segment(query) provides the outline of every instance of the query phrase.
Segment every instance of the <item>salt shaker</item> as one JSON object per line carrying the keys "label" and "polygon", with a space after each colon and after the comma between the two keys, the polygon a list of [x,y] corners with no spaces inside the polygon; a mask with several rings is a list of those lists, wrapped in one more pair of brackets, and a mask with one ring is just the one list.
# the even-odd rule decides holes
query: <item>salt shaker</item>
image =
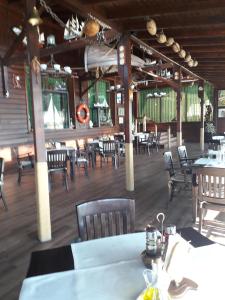
{"label": "salt shaker", "polygon": [[146,251],[147,255],[151,256],[155,256],[157,254],[158,242],[157,244],[158,238],[157,229],[154,227],[150,225],[147,225],[146,230]]}

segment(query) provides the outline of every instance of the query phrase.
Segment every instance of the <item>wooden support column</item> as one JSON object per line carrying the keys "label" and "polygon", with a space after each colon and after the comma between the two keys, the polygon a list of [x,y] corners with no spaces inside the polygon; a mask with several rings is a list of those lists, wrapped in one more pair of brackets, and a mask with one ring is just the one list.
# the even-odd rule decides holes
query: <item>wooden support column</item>
{"label": "wooden support column", "polygon": [[177,142],[178,146],[181,146],[182,144],[182,124],[181,107],[181,69],[179,68],[177,72],[178,74],[178,78],[177,83],[178,81],[178,87],[176,91],[177,93],[177,126]]}
{"label": "wooden support column", "polygon": [[218,93],[219,93],[218,89],[214,88],[214,99],[213,114],[213,121],[216,129],[216,133],[218,130],[218,121],[217,123],[218,117]]}
{"label": "wooden support column", "polygon": [[125,119],[125,157],[126,179],[126,189],[129,191],[134,191],[134,178],[133,155],[133,146],[131,126],[132,120],[132,110],[133,92],[130,86],[132,81],[131,74],[131,43],[128,35],[124,35],[121,40],[118,46],[118,68],[122,81],[122,85],[124,88],[124,97]]}
{"label": "wooden support column", "polygon": [[198,90],[198,96],[200,99],[201,113],[201,117],[200,134],[200,148],[203,153],[204,149],[204,81],[199,81]]}
{"label": "wooden support column", "polygon": [[[36,190],[37,211],[38,231],[38,236],[41,242],[51,240],[51,229],[50,206],[49,199],[48,176],[48,171],[46,159],[45,139],[44,124],[43,115],[42,100],[42,96],[41,77],[39,67],[37,63],[39,59],[38,36],[37,27],[32,27],[27,21],[28,54],[28,59],[30,67],[30,72],[31,92],[33,112],[33,123],[34,131],[33,135],[34,139],[35,155],[35,168]],[[26,0],[26,16],[28,20],[36,3],[36,0]]]}

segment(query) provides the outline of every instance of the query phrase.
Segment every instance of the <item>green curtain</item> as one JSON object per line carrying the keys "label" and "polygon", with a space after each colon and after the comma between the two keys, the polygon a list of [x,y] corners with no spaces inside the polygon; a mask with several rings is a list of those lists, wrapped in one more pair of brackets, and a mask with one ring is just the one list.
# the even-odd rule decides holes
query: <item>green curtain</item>
{"label": "green curtain", "polygon": [[[139,103],[138,104],[139,117],[143,117],[144,113],[151,121],[160,122],[160,105],[161,107],[161,122],[170,122],[176,120],[176,93],[171,87],[157,89],[157,93],[158,92],[165,92],[166,96],[159,98],[151,97],[146,99],[147,94],[151,93],[153,96],[156,89],[152,89],[144,90],[140,91]],[[198,84],[194,84],[193,86],[186,86],[182,88],[182,92],[181,96],[182,98],[181,107],[181,111],[182,121],[200,121],[200,116],[201,112],[200,105],[200,100],[198,96]],[[206,83],[204,89],[204,97],[206,104],[213,101],[213,87],[210,83]]]}
{"label": "green curtain", "polygon": [[[97,102],[101,104],[106,102],[108,103],[107,91],[108,87],[108,83],[105,81],[97,81],[88,91],[88,95],[90,108],[92,108],[94,107],[94,103],[98,103]],[[93,82],[94,81],[89,81],[88,84],[89,87]]]}
{"label": "green curtain", "polygon": [[186,109],[186,120],[191,122],[192,121],[200,121],[201,111],[200,104],[200,100],[198,96],[198,85],[194,84],[196,85],[190,86],[185,86],[183,89],[184,95],[185,93]]}
{"label": "green curtain", "polygon": [[214,89],[213,85],[207,82],[204,85],[204,96],[205,104],[209,105],[211,103],[213,106],[214,104]]}

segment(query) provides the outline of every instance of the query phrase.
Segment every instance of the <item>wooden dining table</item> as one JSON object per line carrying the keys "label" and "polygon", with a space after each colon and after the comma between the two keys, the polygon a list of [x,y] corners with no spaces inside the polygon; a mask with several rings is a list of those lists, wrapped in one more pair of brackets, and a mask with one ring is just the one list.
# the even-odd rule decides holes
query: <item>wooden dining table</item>
{"label": "wooden dining table", "polygon": [[[141,253],[145,248],[145,233],[143,232],[105,238],[73,244],[54,249],[46,250],[32,253],[30,266],[28,271],[27,278],[23,282],[19,300],[50,300],[52,299],[57,300],[61,299],[72,300],[87,300],[91,299],[102,300],[135,300],[138,296],[145,288],[145,283],[142,273],[145,268],[141,258]],[[192,228],[184,228],[180,230],[181,238],[191,243],[190,259],[190,263],[186,271],[184,268],[184,275],[195,281],[198,285],[198,291],[188,291],[183,299],[197,300],[222,299],[216,295],[221,295],[225,292],[225,288],[223,282],[223,278],[220,273],[225,269],[225,248],[214,243],[200,234]],[[188,258],[184,256],[184,261]]]}

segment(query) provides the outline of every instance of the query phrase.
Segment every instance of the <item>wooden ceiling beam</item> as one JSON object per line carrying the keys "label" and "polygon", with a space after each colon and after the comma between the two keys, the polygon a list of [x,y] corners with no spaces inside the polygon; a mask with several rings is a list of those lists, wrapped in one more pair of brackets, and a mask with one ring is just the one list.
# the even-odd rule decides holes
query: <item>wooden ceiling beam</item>
{"label": "wooden ceiling beam", "polygon": [[[87,45],[89,45],[96,41],[96,37],[91,37],[93,38],[82,38],[78,40],[73,40],[69,42],[65,42],[61,44],[54,46],[56,47],[46,48],[40,49],[40,57],[42,58],[47,56],[64,53],[67,52],[72,51],[76,49],[83,48]],[[8,64],[13,64],[17,62],[25,61],[27,58],[27,53],[23,53],[11,58],[8,62]],[[108,30],[105,34],[106,40],[111,38],[112,37],[116,34],[114,30]]]}
{"label": "wooden ceiling beam", "polygon": [[[174,37],[176,39],[183,38],[198,38],[211,36],[212,37],[224,37],[225,35],[225,27],[223,26],[224,27],[213,29],[214,28],[206,29],[207,28],[203,29],[198,27],[190,29],[188,28],[183,28],[171,30],[165,30],[165,34],[169,37],[170,36]],[[151,38],[150,34],[148,33],[146,29],[141,32],[137,33],[136,36],[140,39],[146,39]]]}
{"label": "wooden ceiling beam", "polygon": [[[141,48],[141,47],[145,49],[145,48],[152,52],[153,57],[159,58],[163,60],[168,63],[170,63],[174,65],[174,67],[180,67],[179,63],[176,62],[171,59],[153,48],[148,45],[140,40],[136,37],[132,35],[131,36],[131,40],[137,45]],[[205,80],[204,79],[198,76],[194,73],[185,67],[183,66],[181,66],[181,68],[182,72],[186,73],[186,74],[198,79],[203,80]]]}
{"label": "wooden ceiling beam", "polygon": [[131,17],[138,18],[143,18],[150,17],[154,18],[158,16],[176,16],[180,14],[207,13],[211,11],[211,9],[224,9],[224,2],[219,0],[211,0],[199,1],[191,0],[187,1],[187,0],[178,1],[174,2],[173,0],[168,0],[166,1],[146,1],[142,4],[141,2],[139,6],[135,0],[132,5],[130,0],[127,5],[123,5],[111,7],[107,14],[108,18],[114,21],[118,21],[122,19],[133,18]]}
{"label": "wooden ceiling beam", "polygon": [[[207,48],[207,46],[191,47],[185,47],[184,49],[189,52],[190,52],[191,56],[193,53],[193,55],[199,53],[225,53],[225,45],[223,46],[217,47],[219,46],[209,46],[209,44]],[[165,54],[169,54],[174,52],[173,51],[172,48],[164,47],[165,48],[160,48],[160,51]]]}
{"label": "wooden ceiling beam", "polygon": [[[155,19],[157,26],[158,30],[162,29],[164,30],[168,29],[169,30],[175,29],[192,28],[199,27],[203,28],[207,28],[209,29],[213,27],[223,27],[224,29],[225,16],[224,18],[225,12],[225,7],[218,12],[218,14],[214,14],[213,16],[204,16],[196,15],[198,16],[188,15],[184,15],[181,19],[172,17],[164,18],[159,17]],[[146,30],[146,20],[127,20],[129,21],[124,21],[123,24],[125,30],[129,30],[134,32],[139,31]]]}

